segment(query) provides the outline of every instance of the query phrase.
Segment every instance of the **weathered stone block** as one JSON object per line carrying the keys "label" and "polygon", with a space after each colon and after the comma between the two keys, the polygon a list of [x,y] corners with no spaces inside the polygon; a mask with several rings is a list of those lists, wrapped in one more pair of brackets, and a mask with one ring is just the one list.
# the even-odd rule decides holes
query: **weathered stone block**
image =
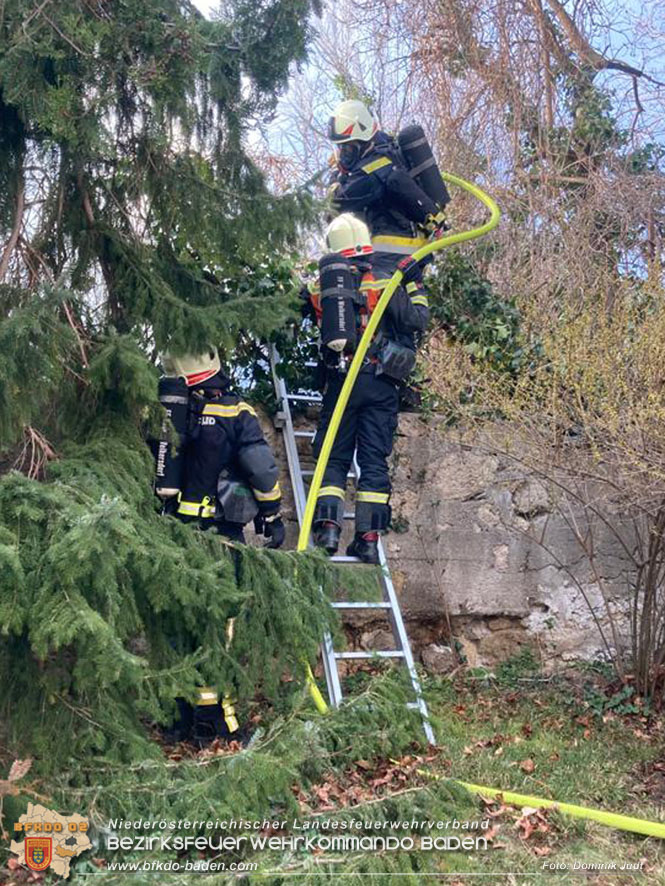
{"label": "weathered stone block", "polygon": [[457,664],[456,656],[450,647],[433,644],[423,648],[421,655],[423,663],[428,672],[435,674],[445,674],[452,670]]}
{"label": "weathered stone block", "polygon": [[496,662],[505,661],[525,646],[535,646],[534,639],[530,638],[526,629],[512,629],[492,632],[478,642],[478,651],[481,658],[484,662]]}
{"label": "weathered stone block", "polygon": [[550,509],[550,503],[548,491],[544,485],[539,480],[528,478],[521,482],[515,490],[513,494],[513,500],[514,508],[517,514],[524,517],[532,517],[540,514],[547,513]]}

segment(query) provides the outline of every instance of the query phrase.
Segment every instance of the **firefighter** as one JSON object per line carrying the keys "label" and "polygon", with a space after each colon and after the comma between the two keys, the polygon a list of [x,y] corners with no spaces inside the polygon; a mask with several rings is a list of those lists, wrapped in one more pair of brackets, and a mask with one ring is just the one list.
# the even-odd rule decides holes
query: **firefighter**
{"label": "firefighter", "polygon": [[[426,243],[429,236],[440,236],[445,227],[445,207],[450,198],[424,133],[419,126],[406,127],[395,140],[380,129],[372,114],[361,101],[343,101],[335,110],[329,121],[328,136],[335,148],[336,166],[329,191],[335,208],[342,213],[351,212],[362,218],[370,229],[374,254],[374,274],[377,280],[391,276],[400,262],[407,267],[409,256]],[[412,160],[414,165],[407,167],[407,160]]]}
{"label": "firefighter", "polygon": [[[223,374],[217,350],[211,349],[205,354],[175,358],[165,355],[162,360],[166,374],[160,382],[160,398],[180,438],[180,445],[175,453],[162,441],[157,441],[157,473],[156,492],[166,503],[165,510],[176,514],[183,522],[196,524],[201,530],[213,530],[231,541],[244,543],[244,526],[253,519],[256,531],[268,539],[266,547],[277,548],[284,543],[285,529],[280,513],[281,496],[275,459],[264,437],[254,409],[229,391],[229,379]],[[238,734],[239,727],[231,698],[225,694],[220,701],[216,687],[199,687],[196,706],[177,698],[179,718],[170,735],[177,740],[190,737],[201,744],[218,736],[228,738]],[[232,619],[227,623],[227,646],[232,642]]]}
{"label": "firefighter", "polygon": [[265,440],[254,409],[229,390],[229,380],[222,372],[217,352],[213,348],[208,354],[165,359],[166,378],[171,380],[175,377],[184,383],[188,397],[187,429],[182,432],[182,463],[175,490],[172,482],[167,488],[168,492],[177,494],[176,514],[184,522],[193,522],[203,529],[213,529],[231,541],[244,542],[244,526],[254,519],[256,529],[268,539],[267,547],[276,548],[283,544],[285,532],[280,512],[281,500],[277,465],[269,446]]}
{"label": "firefighter", "polygon": [[[389,501],[391,490],[387,461],[392,449],[398,414],[398,387],[414,366],[416,345],[428,322],[428,294],[414,281],[409,291],[400,286],[392,297],[379,325],[379,330],[357,378],[344,413],[319,491],[314,518],[314,542],[332,555],[337,551],[342,525],[347,475],[356,450],[360,471],[355,504],[355,535],[346,553],[372,565],[378,563],[378,541],[380,533],[387,528],[390,517]],[[352,214],[341,214],[329,226],[326,233],[326,246],[330,253],[321,259],[319,285],[306,288],[301,294],[306,301],[305,311],[319,324],[321,336],[321,359],[325,369],[325,384],[320,422],[313,443],[314,454],[318,456],[354,350],[387,281],[377,283],[372,274],[373,251],[367,226]]]}

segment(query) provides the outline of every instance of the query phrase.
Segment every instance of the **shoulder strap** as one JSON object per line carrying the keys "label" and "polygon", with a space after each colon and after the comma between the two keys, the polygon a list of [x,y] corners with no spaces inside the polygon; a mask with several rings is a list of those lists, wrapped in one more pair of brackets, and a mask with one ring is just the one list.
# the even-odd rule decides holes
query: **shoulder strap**
{"label": "shoulder strap", "polygon": [[369,273],[364,275],[360,288],[365,297],[365,303],[368,314],[372,314],[378,302],[383,288],[379,286],[380,281],[375,281],[372,274]]}

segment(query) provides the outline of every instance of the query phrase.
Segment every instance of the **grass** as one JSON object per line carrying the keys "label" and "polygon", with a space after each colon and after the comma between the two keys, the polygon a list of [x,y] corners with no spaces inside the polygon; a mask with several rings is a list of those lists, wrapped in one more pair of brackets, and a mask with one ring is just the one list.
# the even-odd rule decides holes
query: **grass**
{"label": "grass", "polygon": [[[662,722],[642,715],[620,716],[609,711],[597,715],[593,701],[601,695],[602,678],[598,677],[591,693],[588,682],[580,675],[545,680],[513,660],[493,678],[489,675],[431,680],[425,686],[436,723],[437,738],[448,764],[445,773],[459,780],[664,822],[665,772],[662,779],[662,790],[651,796],[644,789],[644,777],[651,764],[665,758]],[[587,875],[587,883],[633,883],[642,878],[644,882],[665,884],[665,852],[659,840],[619,831],[550,811],[544,824],[548,830],[528,835],[518,824],[521,810],[506,810],[496,816],[497,841],[506,845],[503,850],[452,859],[451,869],[466,873],[513,872],[513,883],[534,882],[541,877],[526,877],[526,873],[556,876],[561,882],[577,882],[582,873],[573,869],[576,862],[644,864],[642,872],[605,871]],[[473,877],[473,882],[497,883],[488,873],[488,879]],[[543,869],[543,864],[562,865],[560,869]],[[531,677],[520,676],[526,670]]]}
{"label": "grass", "polygon": [[[466,780],[573,803],[601,804],[609,808],[618,807],[628,802],[631,773],[638,765],[654,758],[658,754],[656,739],[645,731],[645,723],[608,714],[602,719],[589,714],[581,703],[570,697],[570,685],[548,686],[546,692],[537,684],[519,691],[507,691],[497,686],[481,689],[442,682],[429,688],[434,715],[437,719],[437,738],[454,762],[456,773]],[[529,758],[536,768],[526,773],[519,764]],[[647,802],[642,811],[656,815],[658,810]]]}
{"label": "grass", "polygon": [[[370,759],[333,767],[315,785],[293,784],[305,820],[337,819],[408,820],[413,816],[422,819],[473,821],[489,820],[490,830],[461,833],[489,837],[487,850],[368,852],[264,851],[258,857],[262,874],[249,873],[241,877],[220,874],[111,872],[83,857],[75,864],[70,881],[74,886],[92,882],[105,886],[164,882],[171,886],[202,882],[216,886],[280,886],[341,883],[345,886],[391,886],[422,883],[475,884],[520,886],[555,879],[558,883],[615,884],[665,884],[665,844],[655,839],[615,830],[549,810],[523,809],[469,795],[451,782],[451,778],[663,822],[665,794],[665,757],[663,747],[663,723],[601,673],[582,670],[572,676],[543,678],[525,653],[491,673],[465,669],[451,678],[428,678],[424,684],[440,747],[434,755],[415,747],[398,760]],[[3,881],[0,871],[0,882],[17,884],[40,882],[21,878],[22,871]],[[615,863],[617,870],[580,870],[579,865],[606,866]],[[442,836],[442,831],[415,831],[413,836]],[[357,674],[358,689],[369,677]],[[617,713],[624,708],[640,713]],[[211,817],[216,804],[210,797]],[[636,869],[620,870],[627,863]]]}

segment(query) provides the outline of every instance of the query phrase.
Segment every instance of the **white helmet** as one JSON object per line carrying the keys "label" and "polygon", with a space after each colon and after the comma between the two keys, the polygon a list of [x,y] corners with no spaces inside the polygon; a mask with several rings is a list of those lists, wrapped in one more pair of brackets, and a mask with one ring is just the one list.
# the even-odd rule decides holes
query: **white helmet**
{"label": "white helmet", "polygon": [[373,251],[369,230],[366,224],[351,213],[343,213],[335,218],[329,225],[325,234],[325,241],[327,249],[332,252],[339,253],[347,257],[371,255]]}
{"label": "white helmet", "polygon": [[370,141],[379,129],[377,122],[366,106],[362,102],[355,100],[347,100],[338,105],[330,118],[328,126],[328,139],[338,145],[353,140],[364,141]]}
{"label": "white helmet", "polygon": [[161,356],[162,367],[166,376],[180,377],[184,378],[188,387],[203,383],[221,371],[221,362],[216,348],[211,347],[202,354],[189,354],[173,357],[168,352]]}

